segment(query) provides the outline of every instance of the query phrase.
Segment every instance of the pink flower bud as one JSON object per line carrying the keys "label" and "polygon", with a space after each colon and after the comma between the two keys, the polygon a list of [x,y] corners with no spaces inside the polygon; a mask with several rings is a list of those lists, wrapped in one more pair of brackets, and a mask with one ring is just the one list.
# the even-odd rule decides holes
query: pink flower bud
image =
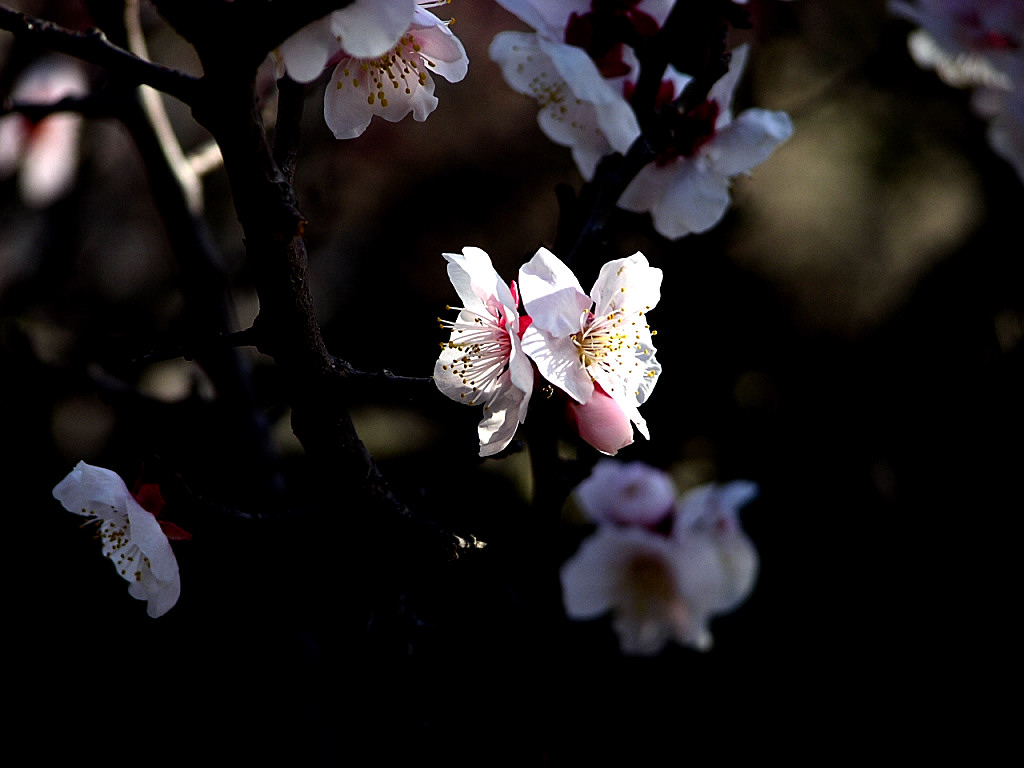
{"label": "pink flower bud", "polygon": [[574,423],[582,439],[601,452],[610,455],[615,455],[617,451],[633,442],[633,430],[628,416],[622,409],[596,382],[593,394],[586,404],[580,404],[568,398],[568,412],[570,420]]}

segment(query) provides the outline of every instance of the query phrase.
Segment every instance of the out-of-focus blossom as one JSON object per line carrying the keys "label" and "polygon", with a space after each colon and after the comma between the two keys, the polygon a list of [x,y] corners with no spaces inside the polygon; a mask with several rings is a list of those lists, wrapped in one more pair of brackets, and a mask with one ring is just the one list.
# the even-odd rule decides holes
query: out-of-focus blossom
{"label": "out-of-focus blossom", "polygon": [[[22,115],[13,113],[0,117],[0,179],[5,179],[17,173],[18,190],[25,204],[34,208],[45,208],[65,195],[72,189],[79,162],[79,150],[82,116],[71,112],[57,112],[34,122]],[[68,97],[80,97],[87,93],[88,85],[84,72],[76,61],[61,56],[47,56],[32,63],[18,78],[10,95],[10,100],[17,104],[50,105]]]}
{"label": "out-of-focus blossom", "polygon": [[757,496],[758,488],[753,482],[739,480],[723,484],[706,484],[690,490],[679,500],[671,536],[683,552],[687,575],[688,593],[695,610],[707,616],[724,613],[734,609],[749,596],[757,577],[759,558],[753,544],[740,526],[739,510]]}
{"label": "out-of-focus blossom", "polygon": [[[505,79],[513,89],[536,98],[541,108],[537,118],[544,133],[557,143],[570,147],[581,174],[589,181],[602,157],[613,152],[625,153],[641,134],[639,124],[628,99],[640,74],[635,53],[620,41],[622,27],[632,28],[633,38],[654,35],[673,7],[670,1],[603,3],[569,0],[559,3],[542,3],[537,0],[501,0],[501,4],[536,29],[536,33],[502,32],[491,42],[490,55],[502,68]],[[733,121],[731,101],[745,63],[747,48],[742,46],[733,51],[729,72],[712,88],[707,100],[686,115],[687,130],[636,176],[618,202],[626,210],[651,213],[655,229],[664,237],[675,238],[709,229],[719,222],[729,205],[731,180],[761,164],[792,132],[792,124],[786,113],[748,108]],[[659,96],[664,102],[679,96],[691,77],[668,66]]]}
{"label": "out-of-focus blossom", "polygon": [[[53,495],[68,511],[84,516],[97,523],[103,553],[115,566],[119,575],[130,583],[129,592],[133,598],[147,601],[147,614],[155,618],[163,615],[174,606],[180,596],[180,580],[178,566],[163,524],[134,497],[118,474],[107,469],[81,462],[53,489]],[[177,538],[188,537],[176,526],[168,525],[171,534]]]}
{"label": "out-of-focus blossom", "polygon": [[730,189],[733,178],[748,172],[766,160],[778,146],[792,135],[793,125],[787,113],[756,108],[746,109],[733,120],[731,109],[733,96],[743,70],[748,50],[744,44],[733,51],[728,73],[714,84],[706,100],[688,114],[688,124],[702,129],[690,131],[682,142],[663,151],[656,161],[643,167],[619,199],[619,206],[635,212],[650,212],[655,229],[664,237],[675,239],[691,233],[701,233],[715,226],[723,217],[730,203]]}
{"label": "out-of-focus blossom", "polygon": [[[669,481],[652,469],[633,464],[616,469],[599,463],[593,475],[576,489],[575,496],[583,508],[601,508],[596,531],[584,539],[576,553],[564,563],[561,572],[564,605],[569,618],[583,620],[610,615],[623,654],[656,655],[671,641],[706,652],[713,645],[709,624],[714,617],[735,609],[750,594],[757,575],[758,557],[754,546],[740,528],[737,510],[756,495],[756,485],[745,481],[697,487],[676,502],[654,527],[649,524],[666,493],[673,492]],[[615,493],[615,487],[630,488],[634,486],[650,500],[634,524],[624,519],[634,514],[632,499]],[[633,480],[619,486],[630,475]],[[612,507],[622,510],[616,517]]]}
{"label": "out-of-focus blossom", "polygon": [[972,105],[978,115],[989,121],[988,140],[994,151],[1012,165],[1018,176],[1024,181],[1024,3],[1001,0],[917,0],[917,2],[890,2],[891,11],[920,26],[908,36],[908,49],[919,66],[935,70],[942,80],[955,87],[973,88]]}
{"label": "out-of-focus blossom", "polygon": [[[523,304],[532,321],[522,335],[522,348],[535,364],[542,376],[580,404],[588,405],[598,388],[606,394],[645,438],[649,438],[648,428],[637,408],[647,400],[661,373],[645,314],[659,302],[662,270],[651,267],[642,253],[608,262],[602,268],[590,294],[584,293],[576,277],[569,268],[547,249],[541,248],[518,272]],[[617,439],[607,440],[600,434],[588,437],[581,429],[581,435],[599,450],[610,453]],[[601,418],[590,426],[607,425],[618,431],[613,419]]]}
{"label": "out-of-focus blossom", "polygon": [[608,459],[602,459],[596,463],[589,476],[574,489],[573,497],[588,518],[594,522],[649,527],[656,527],[674,512],[677,490],[671,478],[665,471],[639,461],[625,463]]}
{"label": "out-of-focus blossom", "polygon": [[354,138],[364,133],[374,114],[395,123],[411,113],[416,121],[423,121],[437,107],[432,72],[457,83],[466,76],[468,61],[464,47],[444,22],[425,9],[442,3],[418,3],[405,0],[358,0],[351,5],[301,30],[283,43],[277,52],[278,60],[293,79],[307,83],[320,75],[326,66],[334,65],[333,73],[324,96],[324,113],[327,124],[338,139]]}
{"label": "out-of-focus blossom", "polygon": [[478,428],[481,456],[493,455],[507,446],[526,416],[534,378],[533,367],[523,353],[519,336],[521,327],[518,311],[519,299],[515,282],[507,286],[495,271],[488,255],[480,248],[466,247],[461,254],[444,254],[449,277],[463,304],[455,322],[441,320],[442,328],[451,330],[450,340],[442,345],[442,351],[434,369],[433,379],[439,390],[453,400],[470,405],[483,405],[484,417]]}

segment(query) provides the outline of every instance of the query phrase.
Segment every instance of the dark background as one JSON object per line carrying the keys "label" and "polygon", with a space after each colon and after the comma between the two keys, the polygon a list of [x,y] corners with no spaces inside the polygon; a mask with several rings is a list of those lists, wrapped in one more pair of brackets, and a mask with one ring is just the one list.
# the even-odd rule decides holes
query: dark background
{"label": "dark background", "polygon": [[[177,546],[183,598],[167,616],[151,621],[50,490],[81,459],[131,475],[159,460],[185,477],[193,492],[226,507],[245,507],[248,465],[192,363],[131,366],[132,356],[173,345],[181,306],[175,263],[126,132],[112,119],[87,124],[79,184],[70,196],[45,212],[25,209],[11,180],[0,186],[0,417],[6,514],[5,633],[12,644],[2,685],[17,713],[7,724],[40,755],[142,748],[152,759],[214,757],[239,763],[368,764],[395,757],[414,765],[576,765],[602,758],[629,766],[757,757],[821,763],[845,756],[930,757],[961,750],[979,760],[1007,721],[992,697],[1017,677],[1009,661],[1015,514],[1020,512],[1024,302],[1019,232],[1024,190],[1009,165],[991,152],[965,91],[951,89],[908,59],[905,25],[877,2],[761,3],[749,72],[738,105],[787,110],[797,126],[793,138],[734,188],[734,207],[713,232],[666,243],[642,216],[617,216],[614,242],[622,256],[641,249],[665,274],[663,300],[650,316],[665,371],[644,411],[653,436],[620,454],[670,468],[682,488],[708,480],[752,479],[762,490],[742,518],[763,559],[759,583],[746,605],[712,624],[716,647],[707,655],[675,647],[652,659],[621,658],[605,623],[563,624],[550,604],[553,573],[536,567],[551,553],[567,555],[580,531],[525,517],[530,481],[525,454],[484,462],[476,459],[475,412],[428,390],[407,398],[369,392],[352,409],[361,435],[404,500],[417,510],[489,543],[486,549],[429,572],[409,572],[386,540],[352,540],[344,487],[330,500],[307,491],[304,463],[291,439],[277,377],[265,359],[248,351],[261,410],[270,422],[296,509],[329,503],[338,510],[331,524],[304,514],[266,525],[199,522],[204,535]],[[458,0],[444,9],[470,56],[470,73],[460,85],[437,79],[438,110],[424,123],[373,123],[361,139],[337,143],[321,120],[322,83],[310,88],[297,182],[308,233],[317,310],[331,350],[362,370],[428,376],[442,335],[434,319],[454,297],[440,253],[482,246],[507,278],[555,233],[557,184],[580,185],[567,150],[548,143],[535,126],[535,104],[507,89],[485,51],[494,32],[523,26],[494,3]],[[216,170],[204,182],[209,222],[233,284],[240,329],[256,312],[226,181]],[[185,68],[195,67],[174,36],[151,17],[152,56]],[[167,104],[187,149],[206,140],[180,104]],[[117,394],[111,380],[137,385],[164,405]],[[18,60],[5,32],[7,63]]]}

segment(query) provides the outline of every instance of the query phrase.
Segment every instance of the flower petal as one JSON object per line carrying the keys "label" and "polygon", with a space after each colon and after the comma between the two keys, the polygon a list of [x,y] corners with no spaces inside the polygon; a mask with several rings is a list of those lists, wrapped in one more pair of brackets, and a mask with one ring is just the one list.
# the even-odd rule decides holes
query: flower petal
{"label": "flower petal", "polygon": [[417,8],[416,0],[356,0],[344,8],[333,12],[329,17],[331,32],[339,38],[346,53],[355,58],[372,59],[382,56],[392,49],[409,28]]}
{"label": "flower petal", "polygon": [[581,317],[592,307],[592,300],[583,291],[575,275],[565,264],[546,248],[540,248],[530,260],[520,268],[518,282],[526,311],[532,319],[532,327],[542,329],[555,337],[567,337],[582,330]]}

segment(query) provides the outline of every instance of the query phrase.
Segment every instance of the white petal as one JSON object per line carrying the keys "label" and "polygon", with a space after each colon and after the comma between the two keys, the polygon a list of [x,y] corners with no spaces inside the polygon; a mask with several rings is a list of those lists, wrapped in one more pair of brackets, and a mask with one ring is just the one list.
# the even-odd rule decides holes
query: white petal
{"label": "white petal", "polygon": [[537,367],[540,374],[548,381],[558,387],[580,403],[588,402],[594,391],[593,381],[580,361],[578,351],[571,336],[553,336],[539,328],[533,322],[522,335],[522,348]]}
{"label": "white petal", "polygon": [[639,124],[633,111],[621,90],[616,90],[600,73],[595,63],[584,50],[577,47],[540,38],[538,42],[541,51],[549,57],[559,75],[568,85],[575,99],[594,105],[599,130],[615,151],[625,153],[640,134]]}
{"label": "white petal", "polygon": [[556,337],[568,337],[582,330],[581,316],[591,308],[592,301],[583,291],[576,277],[566,265],[547,249],[541,248],[519,271],[519,285],[526,313],[532,318],[531,328],[535,326]]}
{"label": "white petal", "polygon": [[450,82],[460,82],[468,72],[468,58],[461,42],[451,31],[448,25],[421,8],[417,8],[417,13],[410,31],[420,48],[419,54],[423,58],[427,72],[439,74]]}
{"label": "white petal", "polygon": [[744,111],[715,137],[703,150],[717,173],[730,177],[745,173],[768,159],[774,150],[792,135],[794,125],[786,112],[750,108]]}
{"label": "white petal", "polygon": [[365,131],[373,115],[367,100],[371,92],[368,86],[367,79],[360,70],[358,62],[351,59],[344,59],[336,67],[324,96],[324,116],[327,124],[337,139],[345,139],[358,137]]}
{"label": "white petal", "polygon": [[520,416],[524,415],[531,393],[523,391],[513,384],[510,371],[506,371],[500,378],[498,395],[485,407],[485,418],[479,423],[478,432],[480,440],[480,456],[488,456],[496,454],[505,448],[513,438],[519,423],[521,423]]}
{"label": "white petal", "polygon": [[404,33],[408,30],[417,7],[415,0],[356,0],[348,6],[332,13],[329,18],[332,32],[341,39],[345,52],[355,58],[371,59],[382,56],[394,47]]}
{"label": "white petal", "polygon": [[632,256],[606,262],[602,267],[591,293],[595,308],[593,312],[597,315],[604,315],[616,308],[628,314],[647,311],[656,306],[660,299],[660,289],[663,275],[661,269],[650,267],[647,259],[642,253],[638,252]]}
{"label": "white petal", "polygon": [[310,24],[291,35],[278,47],[277,52],[290,78],[301,83],[311,82],[323,72],[329,61],[341,48],[341,40],[332,32],[330,17],[328,16]]}
{"label": "white petal", "polygon": [[111,470],[80,461],[75,467],[53,490],[54,497],[69,511],[79,515],[96,516],[102,519],[127,518],[125,498],[128,494],[128,490],[120,476]]}
{"label": "white petal", "polygon": [[730,179],[708,167],[698,159],[682,159],[665,168],[652,169],[657,173],[667,174],[668,182],[660,199],[652,206],[651,211],[654,227],[664,237],[674,239],[693,232],[699,233],[709,230],[722,219],[730,203],[729,189]]}

